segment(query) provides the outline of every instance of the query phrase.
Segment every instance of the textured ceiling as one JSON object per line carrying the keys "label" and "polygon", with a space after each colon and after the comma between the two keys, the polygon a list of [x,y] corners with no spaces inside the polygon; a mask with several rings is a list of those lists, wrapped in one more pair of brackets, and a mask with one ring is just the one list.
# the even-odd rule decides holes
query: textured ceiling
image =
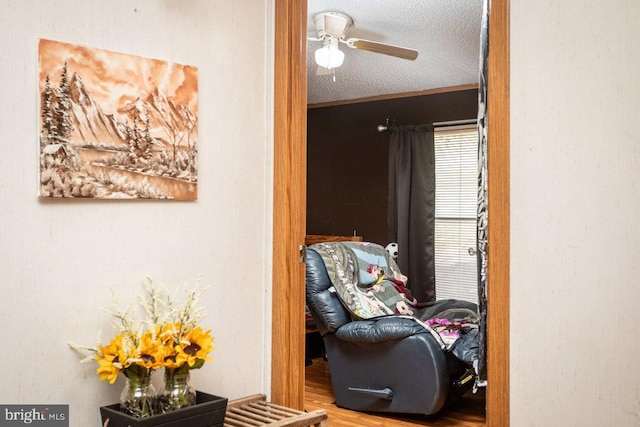
{"label": "textured ceiling", "polygon": [[316,75],[314,51],[322,46],[322,42],[308,41],[308,103],[311,104],[441,88],[461,85],[478,83],[480,32],[482,9],[482,0],[308,0],[308,32],[310,37],[316,36],[312,17],[320,12],[335,11],[349,15],[355,21],[347,36],[361,38],[415,49],[420,52],[415,62],[366,51],[352,49],[341,43],[340,48],[345,54],[344,64],[335,70],[335,82],[333,75]]}

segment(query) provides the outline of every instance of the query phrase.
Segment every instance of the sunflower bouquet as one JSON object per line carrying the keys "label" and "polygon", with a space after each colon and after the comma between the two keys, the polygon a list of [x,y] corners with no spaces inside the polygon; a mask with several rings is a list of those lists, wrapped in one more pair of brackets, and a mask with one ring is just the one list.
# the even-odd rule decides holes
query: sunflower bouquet
{"label": "sunflower bouquet", "polygon": [[[121,310],[116,295],[112,292],[113,310],[107,310],[118,333],[108,344],[90,347],[69,343],[72,348],[90,353],[82,362],[95,360],[98,364],[96,371],[102,381],[106,380],[113,384],[121,372],[127,378],[120,400],[122,411],[139,418],[170,411],[195,404],[195,392],[189,384],[189,370],[201,368],[205,362],[213,360],[208,356],[213,349],[213,338],[210,330],[204,330],[199,324],[205,316],[205,309],[197,306],[198,299],[206,289],[185,289],[183,302],[177,302],[177,290],[170,296],[164,287],[156,287],[150,277],[143,284],[146,293],[137,299],[147,318],[139,322],[130,302],[125,310]],[[152,372],[164,368],[164,390],[157,395],[150,380]]]}

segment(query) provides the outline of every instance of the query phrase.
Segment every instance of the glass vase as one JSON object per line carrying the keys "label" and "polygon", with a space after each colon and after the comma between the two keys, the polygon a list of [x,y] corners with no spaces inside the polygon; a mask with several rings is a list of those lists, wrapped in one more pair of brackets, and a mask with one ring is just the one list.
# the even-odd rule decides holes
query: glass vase
{"label": "glass vase", "polygon": [[190,382],[190,376],[189,372],[176,372],[175,370],[165,369],[164,380],[164,391],[160,399],[163,412],[168,412],[182,408],[195,405],[196,401],[196,393]]}
{"label": "glass vase", "polygon": [[143,418],[151,416],[155,414],[155,409],[154,407],[156,395],[156,391],[151,381],[151,375],[145,375],[143,376],[134,376],[126,377],[126,382],[120,397],[120,403],[121,411],[137,418]]}

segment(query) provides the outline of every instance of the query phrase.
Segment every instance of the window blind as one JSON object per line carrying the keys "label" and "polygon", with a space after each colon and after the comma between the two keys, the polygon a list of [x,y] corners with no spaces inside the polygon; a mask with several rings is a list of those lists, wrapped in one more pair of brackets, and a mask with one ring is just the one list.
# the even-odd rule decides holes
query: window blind
{"label": "window blind", "polygon": [[477,241],[476,230],[478,175],[478,134],[475,126],[450,128],[435,128],[435,166],[436,184],[435,215],[435,260],[436,296],[438,300],[451,298],[465,300],[477,303]]}

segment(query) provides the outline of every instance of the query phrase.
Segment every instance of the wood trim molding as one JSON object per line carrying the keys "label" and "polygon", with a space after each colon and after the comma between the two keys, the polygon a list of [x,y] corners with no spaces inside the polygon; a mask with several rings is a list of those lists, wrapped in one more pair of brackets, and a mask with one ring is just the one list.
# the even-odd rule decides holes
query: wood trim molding
{"label": "wood trim molding", "polygon": [[477,84],[470,84],[466,85],[462,85],[450,87],[437,88],[433,89],[418,91],[381,95],[369,97],[346,100],[328,102],[312,104],[307,104],[307,109],[321,108],[360,103],[376,101],[386,100],[429,95],[469,90],[478,89],[479,85]]}
{"label": "wood trim molding", "polygon": [[304,263],[300,262],[300,245],[304,244],[306,232],[306,101],[307,97],[306,76],[306,1],[290,0],[275,0],[275,18],[274,109],[273,265],[272,282],[272,336],[271,399],[273,403],[301,410],[304,402],[304,355],[305,349],[304,312]]}
{"label": "wood trim molding", "polygon": [[510,120],[509,87],[510,72],[509,67],[509,0],[491,0],[489,12],[489,35],[487,122],[488,189],[487,194],[488,221],[487,322],[487,372],[488,376],[487,397],[487,427],[509,426],[510,421],[509,386],[509,305],[510,285],[509,281],[510,261],[510,218],[509,214],[510,172]]}

